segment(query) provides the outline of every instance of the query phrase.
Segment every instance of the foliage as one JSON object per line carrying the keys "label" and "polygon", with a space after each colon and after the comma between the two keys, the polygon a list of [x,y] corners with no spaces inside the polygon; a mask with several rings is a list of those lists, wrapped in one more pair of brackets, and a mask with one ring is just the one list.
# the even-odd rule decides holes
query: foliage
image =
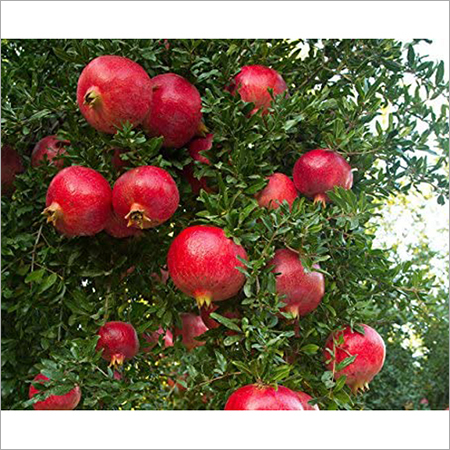
{"label": "foliage", "polygon": [[[436,300],[428,294],[434,283],[428,272],[407,263],[394,264],[388,252],[373,247],[374,227],[368,224],[389,196],[432,184],[436,199],[442,203],[448,190],[448,178],[441,168],[448,163],[448,104],[437,114],[428,101],[449,95],[442,65],[415,54],[416,41],[406,44],[391,40],[310,40],[306,41],[256,40],[172,40],[168,42],[144,40],[30,40],[2,42],[2,140],[17,148],[29,168],[18,178],[12,199],[2,197],[2,397],[4,409],[31,408],[27,393],[30,380],[40,370],[51,378],[49,394],[79,384],[83,394],[80,409],[223,409],[227,397],[239,386],[259,380],[309,392],[323,409],[357,409],[365,406],[361,397],[354,398],[342,383],[335,383],[323,365],[321,350],[329,333],[343,324],[381,324],[385,341],[394,331],[393,324],[406,324],[412,311]],[[111,165],[112,147],[132,150],[126,156],[131,167],[146,164],[161,166],[173,175],[181,192],[181,205],[170,221],[136,239],[116,240],[102,233],[93,238],[65,239],[44,223],[45,192],[56,169],[49,166],[34,169],[29,166],[30,152],[38,140],[52,133],[72,141],[65,163],[86,165],[100,171],[112,184],[117,177]],[[114,136],[100,134],[86,123],[76,105],[76,83],[82,69],[92,58],[104,54],[119,54],[139,62],[151,76],[172,70],[194,83],[202,95],[205,124],[215,134],[211,166],[194,165],[196,176],[207,176],[217,193],[193,195],[180,170],[191,161],[186,150],[161,150],[161,139],[148,139],[141,130],[125,127]],[[238,307],[243,319],[223,320],[220,328],[206,332],[207,344],[188,354],[178,340],[173,348],[164,350],[161,345],[125,364],[123,378],[117,381],[95,351],[97,329],[107,320],[128,320],[142,333],[179,325],[179,312],[196,310],[195,301],[180,293],[170,281],[166,286],[152,276],[164,267],[168,248],[174,236],[187,226],[206,222],[224,228],[249,254],[243,293],[226,303]],[[266,185],[265,177],[277,170],[290,175],[298,155],[317,147],[329,147],[343,154],[355,170],[353,191],[335,190],[332,204],[324,208],[300,197],[290,214],[287,206],[272,212],[258,208],[253,195]],[[318,262],[326,276],[326,294],[318,310],[296,322],[277,313],[282,300],[275,292],[274,276],[267,265],[276,248],[296,248],[307,266]],[[274,99],[272,115],[246,117],[252,107],[223,90],[231,78],[244,64],[267,64],[280,72],[289,85],[290,97]],[[168,378],[178,379],[187,372],[184,394],[167,386]],[[390,104],[394,106],[386,128],[379,123],[380,110]],[[392,372],[397,361],[388,358],[386,383],[397,377]],[[405,73],[414,77],[415,90],[403,82]],[[310,46],[309,56],[299,57],[305,44]],[[387,348],[401,348],[397,338]],[[225,335],[226,327],[238,332],[232,336]],[[368,407],[386,407],[374,400]],[[433,340],[436,332],[430,327],[428,338]],[[399,389],[383,382],[386,389]]]}

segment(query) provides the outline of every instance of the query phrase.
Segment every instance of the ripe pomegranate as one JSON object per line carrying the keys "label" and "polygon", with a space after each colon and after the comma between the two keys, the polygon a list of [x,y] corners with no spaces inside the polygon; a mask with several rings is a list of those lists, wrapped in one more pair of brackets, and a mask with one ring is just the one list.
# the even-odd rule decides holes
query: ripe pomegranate
{"label": "ripe pomegranate", "polygon": [[225,406],[225,410],[304,410],[303,405],[297,393],[279,384],[277,388],[258,384],[253,384],[244,386],[238,389],[229,397]]}
{"label": "ripe pomegranate", "polygon": [[238,92],[241,98],[245,102],[250,102],[254,103],[255,107],[250,114],[254,114],[261,108],[264,114],[267,114],[273,98],[267,89],[273,89],[273,96],[280,95],[287,90],[287,85],[279,73],[273,69],[262,65],[250,65],[242,67],[240,72],[234,78],[231,84],[227,89],[234,95]]}
{"label": "ripe pomegranate", "polygon": [[143,229],[156,227],[169,219],[177,209],[179,201],[179,194],[177,186],[175,182],[169,173],[162,169],[154,166],[141,166],[130,170],[123,174],[116,182],[113,188],[113,192],[112,199],[114,211],[118,216],[128,220],[128,226]]}
{"label": "ripe pomegranate", "polygon": [[[36,410],[71,410],[75,409],[80,401],[81,397],[81,388],[77,385],[70,391],[66,394],[62,395],[51,395],[44,400],[43,401],[39,401],[33,404],[33,408]],[[38,374],[33,380],[42,384],[44,382],[49,380],[49,378],[42,374]],[[40,391],[31,384],[29,388],[29,397],[30,399],[40,392]]]}
{"label": "ripe pomegranate", "polygon": [[318,411],[319,409],[318,405],[313,405],[308,402],[313,399],[312,398],[312,397],[304,392],[296,392],[303,406],[303,409],[306,410],[314,410]]}
{"label": "ripe pomegranate", "polygon": [[303,316],[316,309],[324,295],[324,276],[318,272],[312,272],[306,273],[297,253],[288,249],[280,249],[276,250],[274,258],[269,263],[269,265],[274,265],[272,272],[277,273],[276,278],[276,287],[278,294],[287,296],[282,301],[287,304],[281,311],[290,312],[294,317]]}
{"label": "ripe pomegranate", "polygon": [[205,127],[202,122],[201,103],[201,98],[197,89],[183,77],[173,73],[168,73],[156,76],[152,79],[153,91],[153,98],[150,112],[145,119],[143,124],[144,128],[151,137],[164,136],[163,147],[170,147],[179,148],[183,146],[199,132],[203,131]]}
{"label": "ripe pomegranate", "polygon": [[114,148],[113,151],[113,155],[111,161],[113,167],[117,172],[121,172],[124,169],[129,165],[129,162],[124,160],[120,157],[121,154],[126,153],[130,150],[126,149]]}
{"label": "ripe pomegranate", "polygon": [[[336,380],[343,375],[347,375],[346,383],[356,395],[359,389],[368,389],[368,383],[372,380],[375,375],[379,373],[384,363],[385,357],[385,345],[383,340],[379,334],[372,328],[367,325],[363,324],[365,335],[352,331],[348,325],[343,331],[338,331],[331,334],[326,343],[324,353],[327,369],[334,372],[336,365],[343,361],[346,357],[357,355],[355,361],[340,371],[334,374]],[[341,335],[343,338],[343,345],[335,345],[334,341],[338,342]],[[334,351],[335,357],[334,359],[327,349]]]}
{"label": "ripe pomegranate", "polygon": [[260,207],[266,207],[270,209],[277,209],[284,200],[287,201],[291,208],[294,201],[297,197],[297,191],[294,184],[290,178],[281,173],[275,173],[268,178],[269,182],[265,188],[255,195],[257,201]]}
{"label": "ripe pomegranate", "polygon": [[351,189],[353,181],[353,175],[350,166],[342,156],[330,150],[324,149],[315,149],[304,154],[296,161],[293,171],[293,177],[295,185],[299,192],[308,197],[314,199],[315,203],[321,201],[324,205],[329,199],[325,192],[332,190],[336,185],[345,189]]}
{"label": "ripe pomegranate", "polygon": [[158,344],[160,336],[163,334],[164,348],[173,347],[173,333],[169,330],[164,331],[162,327],[159,327],[158,330],[151,333],[146,333],[142,336],[148,344],[142,351],[147,352],[152,349]]}
{"label": "ripe pomegranate", "polygon": [[135,228],[127,226],[127,221],[121,218],[113,211],[112,211],[109,219],[104,229],[105,232],[111,236],[118,239],[140,234],[139,230]]}
{"label": "ripe pomegranate", "polygon": [[[219,327],[220,325],[218,322],[210,317],[211,313],[215,312],[219,307],[218,305],[214,304],[210,304],[209,306],[205,306],[200,309],[200,313],[203,320],[208,329],[214,329]],[[232,319],[236,319],[241,317],[240,312],[233,310],[230,311],[220,312],[220,314],[227,318]],[[238,334],[236,331],[229,330],[224,333],[229,336]]]}
{"label": "ripe pomegranate", "polygon": [[204,333],[208,330],[201,317],[191,313],[182,313],[180,315],[182,323],[182,329],[175,329],[175,336],[181,336],[183,345],[190,351],[197,347],[205,345],[205,342],[197,340],[196,338]]}
{"label": "ripe pomegranate", "polygon": [[136,126],[140,124],[149,112],[152,99],[152,86],[150,78],[141,66],[127,58],[119,56],[106,55],[95,58],[84,68],[78,81],[77,92],[77,102],[82,113],[88,123],[99,131],[112,134],[127,121]]}
{"label": "ripe pomegranate", "polygon": [[94,235],[104,229],[110,216],[111,210],[111,189],[106,179],[93,169],[81,166],[70,166],[60,171],[52,180],[47,191],[46,206],[44,213],[47,217],[47,221],[52,223],[59,232],[67,236],[89,236]]}
{"label": "ripe pomegranate", "polygon": [[198,195],[201,189],[209,193],[213,190],[208,186],[206,177],[202,177],[198,180],[194,175],[194,169],[192,164],[189,164],[183,168],[182,174],[186,180],[187,180],[191,187],[193,194]]}
{"label": "ripe pomegranate", "polygon": [[117,321],[113,321],[107,323],[100,328],[98,333],[100,337],[97,344],[96,349],[98,351],[102,350],[102,358],[110,362],[110,366],[117,366],[123,364],[124,361],[132,359],[139,352],[139,341],[136,331],[132,325],[128,323]]}
{"label": "ripe pomegranate", "polygon": [[[209,165],[211,164],[210,160],[202,153],[208,151],[212,148],[213,134],[208,134],[203,138],[195,138],[189,143],[188,150],[190,155],[195,161],[199,161],[204,164]],[[194,194],[198,194],[202,188],[207,192],[211,192],[211,190],[208,186],[206,176],[199,179],[194,177],[193,164],[190,164],[183,168],[183,174],[189,183]]]}
{"label": "ripe pomegranate", "polygon": [[16,175],[24,170],[21,157],[19,155],[11,146],[7,145],[3,145],[1,148],[1,190],[2,195],[10,195],[14,192],[15,188],[14,183]]}
{"label": "ripe pomegranate", "polygon": [[55,165],[58,169],[62,169],[64,166],[64,161],[61,159],[53,159],[56,157],[65,153],[66,153],[66,146],[70,145],[70,141],[66,140],[61,140],[57,138],[57,136],[52,135],[44,138],[39,141],[34,148],[31,155],[31,165],[35,167],[39,166],[46,157],[50,164]]}
{"label": "ripe pomegranate", "polygon": [[245,276],[235,268],[244,266],[237,258],[237,256],[247,260],[247,254],[243,247],[234,243],[232,239],[227,238],[223,230],[217,227],[200,225],[187,228],[180,233],[171,244],[168,255],[168,268],[170,276],[177,287],[188,296],[195,298],[199,307],[203,305],[209,306],[211,302],[225,300],[237,294],[245,282]]}

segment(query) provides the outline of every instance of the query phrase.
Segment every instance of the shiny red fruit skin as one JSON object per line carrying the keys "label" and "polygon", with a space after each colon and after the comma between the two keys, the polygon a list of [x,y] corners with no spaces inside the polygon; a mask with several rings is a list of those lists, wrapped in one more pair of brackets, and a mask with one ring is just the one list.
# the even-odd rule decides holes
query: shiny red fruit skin
{"label": "shiny red fruit skin", "polygon": [[96,350],[98,351],[102,350],[102,357],[113,364],[117,361],[120,365],[125,360],[130,360],[139,352],[139,341],[136,331],[132,325],[128,323],[117,321],[113,321],[107,323],[100,328],[98,333],[100,337],[97,343]]}
{"label": "shiny red fruit skin", "polygon": [[[210,329],[214,329],[219,327],[220,325],[218,322],[210,317],[211,313],[215,312],[219,307],[217,304],[212,304],[208,307],[202,307],[200,310],[200,314],[206,326]],[[230,311],[219,312],[219,314],[227,318],[232,319],[239,319],[242,315],[237,311],[232,310]],[[229,330],[224,333],[229,336],[238,334],[236,331]]]}
{"label": "shiny red fruit skin", "polygon": [[234,243],[232,239],[226,237],[222,229],[211,226],[200,225],[186,228],[174,239],[169,250],[167,262],[170,276],[176,286],[187,295],[195,298],[200,306],[204,304],[209,305],[211,301],[218,301],[225,300],[237,294],[245,282],[245,276],[235,268],[245,266],[237,259],[237,255],[246,260],[247,254],[243,247]]}
{"label": "shiny red fruit skin", "polygon": [[77,102],[82,114],[91,126],[102,132],[113,134],[127,121],[136,126],[140,124],[149,112],[152,98],[152,84],[150,78],[141,66],[127,58],[119,56],[106,55],[95,58],[84,68],[78,81],[77,92]]}
{"label": "shiny red fruit skin", "polygon": [[1,149],[1,190],[2,195],[10,195],[14,192],[15,188],[14,183],[16,175],[24,170],[21,157],[19,155],[11,146],[7,145],[3,145]]}
{"label": "shiny red fruit skin", "polygon": [[57,138],[57,136],[52,135],[44,138],[39,141],[35,146],[32,152],[31,159],[31,164],[33,167],[37,167],[43,162],[46,157],[50,164],[55,166],[61,170],[64,166],[64,162],[62,159],[56,160],[55,157],[67,152],[65,146],[70,145],[70,141],[66,140],[61,140]]}
{"label": "shiny red fruit skin", "polygon": [[52,180],[47,191],[46,202],[47,210],[54,211],[53,215],[49,214],[49,221],[52,221],[59,232],[69,237],[76,236],[91,236],[103,230],[110,216],[112,191],[106,179],[93,169],[81,166],[70,166],[60,171]]}
{"label": "shiny red fruit skin", "polygon": [[295,186],[291,179],[287,176],[281,173],[275,173],[268,178],[269,182],[264,189],[255,195],[257,201],[260,207],[265,207],[271,209],[271,210],[279,208],[280,204],[285,200],[287,201],[291,208],[294,201],[298,196]]}
{"label": "shiny red fruit skin", "polygon": [[317,201],[330,201],[325,192],[332,190],[337,186],[347,189],[351,189],[353,182],[353,175],[350,166],[344,158],[338,154],[330,150],[324,149],[317,149],[308,152],[301,156],[294,165],[293,174],[294,183],[298,191],[302,194]]}
{"label": "shiny red fruit skin", "polygon": [[173,333],[169,330],[164,331],[163,327],[159,327],[158,330],[151,333],[146,333],[142,336],[148,345],[143,349],[144,352],[148,352],[152,349],[158,344],[160,335],[163,335],[164,348],[173,347]]}
{"label": "shiny red fruit skin", "polygon": [[303,410],[304,408],[297,393],[279,384],[277,389],[269,386],[261,386],[253,384],[244,386],[238,389],[229,397],[225,406],[225,410]]}
{"label": "shiny red fruit skin", "polygon": [[149,136],[153,137],[164,136],[163,147],[181,148],[195,136],[201,126],[202,120],[201,106],[202,107],[200,94],[196,88],[184,78],[174,73],[168,73],[156,76],[152,79],[153,91],[153,98],[150,112],[144,121],[143,126]]}
{"label": "shiny red fruit skin", "polygon": [[268,114],[267,113],[272,101],[272,97],[267,89],[273,89],[273,96],[279,95],[287,90],[287,85],[279,73],[273,69],[262,65],[250,65],[242,67],[240,72],[236,75],[229,90],[234,96],[237,91],[244,102],[250,102],[254,103],[255,107],[250,114],[254,114],[261,108],[264,114]]}
{"label": "shiny red fruit skin", "polygon": [[282,301],[287,304],[281,311],[291,312],[295,316],[303,316],[316,309],[324,296],[325,288],[324,278],[323,274],[316,272],[305,273],[304,269],[297,253],[288,249],[280,249],[275,252],[274,258],[268,264],[276,266],[271,270],[275,273],[279,273],[276,277],[276,289],[278,294],[287,296]]}
{"label": "shiny red fruit skin", "polygon": [[311,399],[312,401],[312,397],[304,392],[296,392],[303,406],[303,409],[306,410],[313,410],[318,411],[320,410],[318,406],[319,405],[313,405],[309,403],[308,403]]}
{"label": "shiny red fruit skin", "polygon": [[[125,172],[114,184],[112,199],[114,211],[119,217],[130,220],[129,225],[140,228],[152,228],[157,226],[168,220],[175,212],[179,203],[179,192],[176,183],[168,172],[160,168],[153,166],[141,166]],[[132,220],[133,211],[141,211],[142,215],[142,222]]]}
{"label": "shiny red fruit skin", "polygon": [[132,227],[128,227],[126,219],[122,219],[113,211],[111,211],[110,217],[104,229],[105,232],[112,237],[119,239],[125,238],[141,234],[140,233],[140,230]]}
{"label": "shiny red fruit skin", "polygon": [[[81,397],[81,390],[79,386],[75,386],[71,391],[64,395],[52,395],[46,398],[45,400],[37,402],[32,405],[35,410],[74,410],[80,401]],[[40,392],[40,391],[31,384],[29,390],[29,397],[30,399]],[[42,382],[50,380],[50,379],[42,374],[38,374],[33,381],[38,381],[42,380]]]}
{"label": "shiny red fruit skin", "polygon": [[374,329],[367,325],[363,324],[365,334],[363,335],[355,331],[353,333],[348,325],[344,330],[331,334],[326,343],[324,353],[325,361],[331,360],[332,356],[326,349],[334,350],[333,335],[337,341],[339,336],[343,335],[344,344],[335,348],[335,360],[329,362],[326,366],[328,370],[333,371],[334,367],[347,357],[357,355],[355,361],[342,370],[335,373],[335,380],[343,375],[347,376],[346,383],[355,393],[361,388],[366,388],[375,375],[379,373],[384,363],[385,357],[385,345],[383,339]]}
{"label": "shiny red fruit skin", "polygon": [[181,313],[180,316],[182,323],[182,329],[175,329],[175,336],[181,336],[183,345],[190,351],[197,347],[204,346],[206,342],[195,339],[200,336],[208,330],[201,317],[197,315],[190,313]]}

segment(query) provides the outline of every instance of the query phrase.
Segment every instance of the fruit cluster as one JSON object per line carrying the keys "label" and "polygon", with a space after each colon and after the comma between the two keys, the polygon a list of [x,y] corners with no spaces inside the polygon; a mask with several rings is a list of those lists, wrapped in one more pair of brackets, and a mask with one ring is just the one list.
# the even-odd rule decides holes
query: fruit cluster
{"label": "fruit cluster", "polygon": [[[32,153],[32,165],[37,166],[46,159],[60,170],[49,184],[44,213],[59,233],[69,237],[95,235],[103,230],[115,238],[126,238],[158,226],[170,219],[177,209],[180,198],[176,182],[166,170],[153,166],[142,166],[126,171],[116,181],[112,189],[106,179],[92,168],[77,166],[63,167],[64,161],[59,157],[70,143],[49,135],[38,143]],[[191,158],[207,165],[212,165],[203,152],[212,151],[214,136],[206,133],[201,110],[201,97],[196,88],[184,78],[174,73],[161,74],[151,79],[140,65],[126,58],[117,56],[99,56],[85,67],[78,81],[77,100],[81,112],[90,125],[102,133],[114,133],[126,123],[136,127],[140,125],[150,137],[162,136],[164,147],[179,148],[187,145]],[[172,241],[167,258],[168,273],[161,273],[161,281],[166,283],[168,275],[179,291],[196,300],[201,314],[181,313],[182,328],[174,331],[189,351],[205,343],[196,339],[206,331],[220,325],[210,316],[218,307],[216,303],[232,298],[242,289],[246,278],[238,269],[248,257],[245,249],[226,236],[225,231],[214,226],[199,225],[186,228]],[[261,208],[277,209],[284,200],[291,206],[299,193],[325,206],[330,200],[326,193],[338,186],[350,190],[353,182],[351,167],[342,156],[328,149],[316,149],[301,155],[293,169],[293,181],[285,174],[275,173],[269,177],[267,186],[254,196]],[[357,331],[348,327],[332,334],[326,343],[324,351],[325,364],[337,379],[345,375],[345,382],[355,393],[366,386],[381,369],[385,358],[384,342],[377,332],[365,324]],[[297,253],[292,249],[280,248],[269,263],[276,277],[276,289],[285,304],[282,310],[297,318],[308,314],[319,306],[325,292],[325,279],[320,271],[306,271]],[[250,114],[269,114],[273,96],[287,95],[288,87],[280,74],[267,66],[244,66],[226,88],[229,92],[254,105]],[[318,408],[307,393],[294,392],[285,387],[257,384],[241,387],[230,396],[224,409],[300,410]],[[108,321],[99,331],[98,351],[116,369],[139,352],[139,340],[132,324]],[[12,193],[15,174],[23,170],[21,160],[12,148],[4,146],[2,150],[2,191]],[[34,404],[34,409],[74,409],[82,397],[79,385],[63,396],[53,395]],[[174,346],[172,331],[160,329],[144,336],[150,350],[163,335],[164,347]],[[187,166],[183,172],[194,192],[211,191],[207,179],[194,179],[192,166]],[[239,311],[229,311],[223,314],[231,319],[240,317]],[[123,162],[117,149],[113,163],[121,167]],[[48,379],[40,373],[33,381],[39,385]],[[353,361],[342,368],[342,361],[353,356]],[[39,391],[30,385],[30,399]]]}

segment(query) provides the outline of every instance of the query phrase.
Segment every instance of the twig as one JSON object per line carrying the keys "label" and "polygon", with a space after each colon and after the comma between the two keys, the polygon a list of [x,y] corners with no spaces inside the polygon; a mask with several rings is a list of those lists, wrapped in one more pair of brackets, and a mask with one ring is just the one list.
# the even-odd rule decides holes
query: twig
{"label": "twig", "polygon": [[206,381],[198,384],[192,389],[196,389],[199,387],[205,385],[210,384],[215,381],[225,378],[229,377],[230,376],[239,375],[243,372],[238,371],[238,372],[227,373],[223,375]]}

